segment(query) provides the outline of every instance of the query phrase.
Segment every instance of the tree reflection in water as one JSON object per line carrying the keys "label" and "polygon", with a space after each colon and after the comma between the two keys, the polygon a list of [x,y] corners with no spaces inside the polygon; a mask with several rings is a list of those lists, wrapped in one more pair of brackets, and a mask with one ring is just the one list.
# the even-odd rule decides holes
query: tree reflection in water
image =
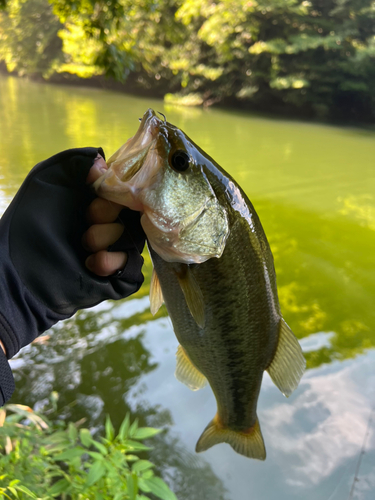
{"label": "tree reflection in water", "polygon": [[97,311],[82,311],[73,318],[53,328],[47,341],[42,343],[38,342],[23,350],[16,363],[15,374],[17,389],[12,399],[35,408],[42,408],[48,399],[52,390],[59,393],[58,408],[57,412],[61,418],[74,422],[86,418],[86,425],[96,431],[104,426],[105,414],[110,414],[114,427],[118,429],[126,413],[130,411],[132,419],[138,418],[140,425],[164,428],[164,432],[152,440],[153,449],[148,456],[156,465],[158,470],[171,486],[179,499],[205,498],[205,500],[226,500],[225,490],[221,481],[214,473],[208,463],[202,458],[188,452],[178,438],[173,435],[171,430],[172,420],[170,412],[162,407],[162,400],[157,407],[150,407],[143,401],[135,406],[127,400],[135,396],[130,391],[144,374],[151,372],[157,368],[158,364],[151,361],[152,354],[144,347],[143,340],[145,328],[140,323],[142,313],[123,319],[112,319],[120,305],[109,303]]}

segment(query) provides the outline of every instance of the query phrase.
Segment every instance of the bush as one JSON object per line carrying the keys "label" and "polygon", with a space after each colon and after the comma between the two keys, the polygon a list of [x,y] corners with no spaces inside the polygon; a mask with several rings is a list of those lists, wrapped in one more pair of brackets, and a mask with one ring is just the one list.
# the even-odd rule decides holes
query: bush
{"label": "bush", "polygon": [[0,498],[15,499],[21,500],[31,498],[44,500],[54,498],[78,500],[147,500],[151,494],[163,500],[178,500],[163,480],[156,476],[153,471],[154,466],[150,461],[139,458],[138,453],[151,449],[141,442],[158,434],[160,430],[149,427],[138,427],[137,421],[130,423],[129,414],[125,417],[117,434],[108,415],[105,424],[105,436],[95,440],[88,429],[81,427],[82,421],[75,423],[56,422],[52,423],[25,405],[11,404],[0,410]]}

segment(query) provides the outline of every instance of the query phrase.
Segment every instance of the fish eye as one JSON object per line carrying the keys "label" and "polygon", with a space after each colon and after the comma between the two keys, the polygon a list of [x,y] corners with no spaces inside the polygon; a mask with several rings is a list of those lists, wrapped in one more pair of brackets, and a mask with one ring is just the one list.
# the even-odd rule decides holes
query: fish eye
{"label": "fish eye", "polygon": [[190,158],[188,154],[183,150],[178,150],[173,153],[173,154],[170,161],[171,167],[175,170],[179,172],[183,172],[187,170],[189,168],[190,164]]}

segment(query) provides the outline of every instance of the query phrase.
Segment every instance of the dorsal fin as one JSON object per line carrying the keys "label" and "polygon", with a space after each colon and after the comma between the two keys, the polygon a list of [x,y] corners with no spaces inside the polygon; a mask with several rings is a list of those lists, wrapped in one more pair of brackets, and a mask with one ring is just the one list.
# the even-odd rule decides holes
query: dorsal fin
{"label": "dorsal fin", "polygon": [[279,337],[277,349],[273,359],[267,370],[273,381],[282,393],[287,397],[296,389],[303,374],[306,364],[299,342],[285,321],[281,318],[279,329]]}
{"label": "dorsal fin", "polygon": [[181,268],[182,270],[176,273],[177,278],[185,298],[188,307],[194,319],[199,327],[203,329],[205,322],[204,301],[202,293],[200,288],[191,270],[188,265],[183,265]]}
{"label": "dorsal fin", "polygon": [[155,270],[155,267],[153,269],[150,286],[150,293],[149,297],[150,301],[150,310],[153,316],[157,313],[164,301],[160,283],[159,279]]}
{"label": "dorsal fin", "polygon": [[183,383],[190,389],[194,391],[203,388],[207,384],[207,380],[201,372],[194,366],[183,347],[179,344],[176,354],[176,359],[177,359],[175,375],[176,379]]}

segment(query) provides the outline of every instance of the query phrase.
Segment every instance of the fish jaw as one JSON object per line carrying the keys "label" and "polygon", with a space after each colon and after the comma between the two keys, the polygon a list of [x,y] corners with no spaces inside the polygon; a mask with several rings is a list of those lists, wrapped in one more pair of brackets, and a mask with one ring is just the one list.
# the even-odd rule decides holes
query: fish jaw
{"label": "fish jaw", "polygon": [[150,183],[150,179],[154,179],[161,166],[162,160],[157,151],[157,143],[160,136],[160,127],[162,123],[160,119],[156,116],[153,110],[149,109],[144,115],[138,130],[136,134],[131,138],[117,151],[107,160],[108,169],[94,184],[94,188],[98,196],[103,198],[120,204],[134,210],[144,212],[141,193],[143,189],[147,188]]}

